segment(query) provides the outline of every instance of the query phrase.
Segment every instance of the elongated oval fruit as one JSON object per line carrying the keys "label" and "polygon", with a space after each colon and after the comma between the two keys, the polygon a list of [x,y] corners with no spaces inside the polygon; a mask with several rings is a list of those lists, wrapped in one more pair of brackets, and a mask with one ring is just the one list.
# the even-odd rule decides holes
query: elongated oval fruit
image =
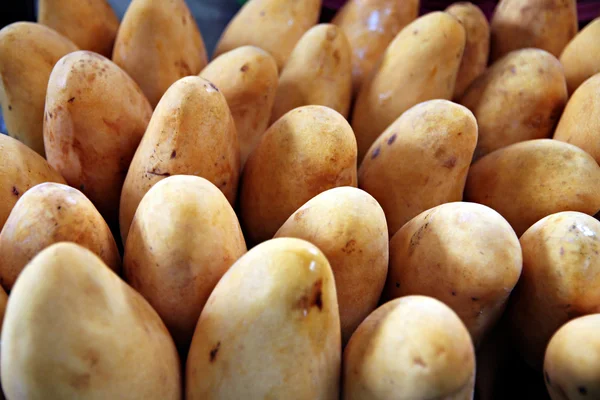
{"label": "elongated oval fruit", "polygon": [[179,80],[171,86],[156,108],[146,131],[133,159],[123,186],[120,210],[120,224],[122,240],[126,241],[130,225],[137,207],[145,193],[155,184],[166,177],[173,175],[196,175],[206,178],[221,189],[231,204],[235,204],[240,169],[239,164],[239,146],[234,122],[224,96],[211,82],[196,76],[190,76]]}
{"label": "elongated oval fruit", "polygon": [[154,108],[172,83],[186,76],[198,74],[207,63],[207,56],[203,39],[194,19],[184,0],[157,1],[153,0],[133,0],[129,5],[122,22],[115,42],[112,60],[127,72],[139,85]]}
{"label": "elongated oval fruit", "polygon": [[342,343],[346,344],[353,332],[377,305],[386,280],[388,265],[388,235],[385,214],[375,199],[367,193],[359,189],[351,187],[341,187],[328,190],[316,196],[301,207],[288,219],[276,233],[275,237],[293,237],[306,240],[316,245],[324,254],[330,263],[334,273],[340,313],[340,320],[342,332]]}
{"label": "elongated oval fruit", "polygon": [[81,190],[94,204],[110,225],[116,225],[121,191],[129,165],[151,117],[152,109],[138,86],[123,70],[106,58],[93,52],[79,51],[65,56],[55,67],[49,80],[44,123],[44,139],[48,162],[64,176],[68,184]]}
{"label": "elongated oval fruit", "polygon": [[268,241],[253,248],[235,263],[217,284],[199,318],[188,357],[186,369],[186,396],[187,400],[290,398],[328,400],[338,398],[341,357],[340,327],[335,285],[332,270],[326,258],[316,246],[300,239],[280,238]]}
{"label": "elongated oval fruit", "polygon": [[119,20],[107,0],[40,0],[38,4],[38,22],[55,30],[71,40],[82,50],[90,50],[110,58],[119,26]]}
{"label": "elongated oval fruit", "polygon": [[272,123],[288,112],[295,108],[308,105],[321,105],[334,109],[345,117],[349,114],[352,92],[352,79],[351,48],[343,31],[333,24],[319,24],[306,32],[298,42],[281,73],[279,84],[271,118]]}
{"label": "elongated oval fruit", "polygon": [[475,351],[466,327],[452,310],[442,302],[426,296],[408,296],[385,303],[373,312],[359,327],[352,337],[344,352],[343,400],[385,400],[394,398],[411,399],[431,399],[464,400],[473,398],[475,375]]}
{"label": "elongated oval fruit", "polygon": [[465,29],[466,35],[466,44],[460,67],[458,72],[456,84],[453,97],[455,99],[459,98],[475,79],[479,77],[486,69],[488,63],[490,43],[490,29],[488,21],[485,15],[477,5],[469,2],[459,2],[451,5],[445,11],[458,19]]}
{"label": "elongated oval fruit", "polygon": [[298,41],[306,31],[316,24],[319,18],[321,6],[321,0],[250,0],[243,6],[228,24],[217,44],[213,58],[239,47],[250,45],[261,48],[269,53],[275,58],[279,71],[284,66],[293,49]]}
{"label": "elongated oval fruit", "polygon": [[449,14],[442,12],[432,12],[417,19],[405,27],[390,44],[369,79],[363,83],[355,104],[352,120],[352,127],[356,134],[358,145],[358,156],[361,161],[370,147],[380,134],[404,112],[416,104],[433,99],[451,99],[453,95],[458,71],[460,66],[466,41],[465,30],[458,20]]}
{"label": "elongated oval fruit", "polygon": [[128,286],[94,254],[76,244],[62,242],[48,247],[36,256],[23,271],[11,292],[2,330],[1,355],[1,375],[4,392],[11,399],[46,399],[51,400],[83,398],[92,400],[125,398],[132,399],[181,399],[181,376],[178,356],[171,337],[160,318],[144,298]]}
{"label": "elongated oval fruit", "polygon": [[281,225],[303,204],[321,192],[339,186],[357,186],[356,155],[356,141],[351,128],[343,116],[333,110],[323,106],[305,106],[290,111],[269,128],[247,162],[242,179],[240,195],[240,212],[247,239],[254,244],[272,238]]}
{"label": "elongated oval fruit", "polygon": [[567,211],[550,215],[537,222],[520,237],[523,256],[523,272],[519,284],[512,297],[507,317],[513,344],[521,356],[529,365],[538,370],[542,369],[546,348],[552,336],[562,325],[579,316],[600,312],[600,222],[593,217],[582,213]]}
{"label": "elongated oval fruit", "polygon": [[518,238],[508,222],[497,212],[480,204],[461,202],[454,202],[441,205],[421,213],[406,224],[395,234],[390,242],[390,265],[384,296],[387,300],[408,295],[424,295],[434,297],[451,307],[463,321],[468,329],[475,345],[479,345],[484,337],[497,322],[505,309],[507,301],[521,274],[522,264],[521,250]]}
{"label": "elongated oval fruit", "polygon": [[51,167],[43,157],[17,140],[5,135],[0,134],[0,230],[1,230],[18,200],[27,190],[38,184],[45,182],[49,182],[66,183],[63,177],[55,170]]}
{"label": "elongated oval fruit", "polygon": [[553,400],[561,400],[568,396],[573,399],[597,398],[600,394],[600,357],[596,349],[600,347],[600,314],[593,314],[575,319],[564,325],[556,332],[549,343],[545,354],[544,371],[546,387]]}
{"label": "elongated oval fruit", "polygon": [[474,113],[479,125],[479,138],[474,159],[478,159],[493,151],[512,144],[528,140],[541,139],[550,137],[568,100],[567,88],[562,66],[558,60],[548,52],[538,49],[524,49],[512,52],[496,62],[473,83],[458,101]]}
{"label": "elongated oval fruit", "polygon": [[0,30],[0,103],[8,134],[20,141],[41,155],[45,156],[43,132],[44,108],[49,77],[55,64],[65,55],[77,50],[77,46],[68,39],[52,29],[40,24],[27,22],[18,22],[9,25]]}
{"label": "elongated oval fruit", "polygon": [[567,45],[560,56],[560,60],[565,72],[569,93],[573,94],[578,87],[585,81],[592,76],[600,72],[600,42],[598,39],[600,36],[600,17],[598,17],[582,29]]}
{"label": "elongated oval fruit", "polygon": [[540,139],[518,143],[493,152],[482,158],[471,166],[465,189],[465,200],[484,204],[496,210],[508,221],[519,236],[535,223],[544,217],[560,211],[577,211],[592,215],[600,211],[600,168],[594,159],[584,151],[573,145],[550,139]]}
{"label": "elongated oval fruit", "polygon": [[240,149],[240,168],[242,170],[249,155],[259,143],[260,139],[268,127],[278,85],[279,78],[277,66],[273,57],[263,50],[253,46],[244,46],[223,54],[212,61],[199,75],[211,82],[223,93],[235,122]]}
{"label": "elongated oval fruit", "polygon": [[491,23],[491,61],[496,60],[512,51],[524,48],[538,48],[547,51],[558,58],[565,47],[578,31],[577,4],[576,0],[501,0],[496,7]]}
{"label": "elongated oval fruit", "polygon": [[408,110],[389,127],[374,143],[359,168],[359,187],[373,196],[381,205],[386,214],[389,235],[391,236],[413,217],[430,208],[444,203],[462,200],[463,191],[469,167],[477,141],[477,123],[472,113],[464,107],[446,100],[432,100],[417,105]]}
{"label": "elongated oval fruit", "polygon": [[89,199],[76,189],[59,183],[43,183],[35,186],[23,194],[13,209],[0,234],[0,282],[5,289],[10,290],[24,267],[40,252],[54,243],[66,241],[76,243],[88,249],[101,258],[105,264],[117,273],[120,273],[121,261],[116,244],[109,227]]}
{"label": "elongated oval fruit", "polygon": [[246,252],[246,246],[236,214],[221,191],[206,179],[195,176],[180,175],[164,179],[151,188],[141,201],[133,220],[125,248],[124,273],[126,280],[147,299],[161,317],[183,353],[187,353],[198,318],[210,294],[219,280],[234,262]]}
{"label": "elongated oval fruit", "polygon": [[358,93],[363,81],[367,79],[388,46],[401,29],[418,17],[420,0],[348,0],[333,18],[332,23],[340,27],[348,38],[352,51],[353,93]]}

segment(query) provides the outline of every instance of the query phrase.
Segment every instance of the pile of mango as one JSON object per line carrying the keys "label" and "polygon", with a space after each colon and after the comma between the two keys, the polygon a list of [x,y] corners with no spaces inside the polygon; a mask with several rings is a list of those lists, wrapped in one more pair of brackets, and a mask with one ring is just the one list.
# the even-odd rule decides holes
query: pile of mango
{"label": "pile of mango", "polygon": [[39,0],[39,22],[17,22],[0,30],[0,101],[9,136],[0,136],[0,271],[2,323],[0,351],[1,382],[7,399],[401,399],[408,400],[498,398],[494,389],[506,345],[516,350],[554,400],[600,398],[600,221],[594,218],[600,207],[600,17],[579,32],[575,0],[501,0],[490,23],[476,5],[464,2],[418,17],[419,0],[350,0],[329,24],[318,24],[321,0],[249,0],[226,27],[210,63],[200,31],[184,0],[133,0],[121,22],[105,0]]}

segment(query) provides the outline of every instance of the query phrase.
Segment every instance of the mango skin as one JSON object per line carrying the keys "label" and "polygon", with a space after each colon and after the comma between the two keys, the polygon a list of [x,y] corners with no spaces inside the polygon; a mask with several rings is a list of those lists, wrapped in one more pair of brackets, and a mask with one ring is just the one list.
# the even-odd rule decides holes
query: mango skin
{"label": "mango skin", "polygon": [[258,47],[266,51],[273,56],[280,71],[286,63],[293,49],[304,33],[318,22],[322,0],[253,0],[246,3],[231,20],[223,32],[217,44],[213,55],[213,59],[238,47],[249,45]]}
{"label": "mango skin", "polygon": [[8,399],[46,399],[50,400],[83,398],[91,400],[113,398],[148,399],[181,399],[181,378],[179,360],[174,344],[159,316],[143,298],[126,284],[94,254],[76,244],[61,242],[48,247],[36,256],[23,271],[11,293],[3,325],[0,357],[2,385]]}
{"label": "mango skin", "polygon": [[57,242],[72,242],[88,249],[101,258],[106,265],[118,274],[121,268],[121,258],[114,238],[106,222],[90,201],[77,189],[59,183],[42,183],[25,192],[13,209],[0,234],[0,282],[5,289],[10,290],[24,267],[42,250]]}
{"label": "mango skin", "polygon": [[467,329],[458,316],[445,304],[433,298],[422,296],[408,296],[385,303],[373,312],[357,329],[344,352],[343,383],[343,400],[427,399],[469,400],[473,398],[475,375],[475,351]]}
{"label": "mango skin", "polygon": [[240,170],[244,167],[246,161],[250,154],[258,144],[262,136],[268,127],[279,81],[277,65],[273,57],[263,50],[253,46],[243,46],[223,54],[215,59],[202,70],[199,76],[213,83],[224,95],[235,123],[240,149]]}
{"label": "mango skin", "polygon": [[44,121],[44,140],[48,162],[65,177],[68,184],[81,190],[93,203],[111,226],[117,226],[121,190],[131,161],[152,114],[150,105],[138,86],[125,72],[107,58],[89,51],[77,51],[62,58],[54,69],[49,79]]}
{"label": "mango skin", "polygon": [[293,237],[309,241],[317,246],[327,258],[333,270],[340,312],[340,320],[342,332],[342,344],[346,344],[357,327],[377,306],[386,279],[389,259],[388,252],[388,234],[385,215],[381,207],[374,198],[362,190],[351,187],[341,187],[328,190],[314,197],[297,210],[281,227],[273,237]]}
{"label": "mango skin", "polygon": [[126,242],[128,231],[137,208],[143,197],[154,184],[172,175],[195,175],[204,177],[220,188],[231,204],[235,204],[240,172],[239,145],[235,125],[224,96],[211,82],[196,76],[190,76],[181,79],[173,84],[165,94],[156,108],[130,165],[121,194],[119,216],[122,241]]}
{"label": "mango skin", "polygon": [[113,61],[129,74],[139,85],[153,107],[157,105],[163,95],[174,82],[189,75],[196,75],[207,65],[207,56],[204,42],[195,20],[184,0],[157,1],[153,0],[131,0],[123,19],[114,46],[112,57]]}
{"label": "mango skin", "polygon": [[0,32],[0,103],[5,124],[9,135],[22,142],[45,158],[43,131],[44,108],[49,77],[55,64],[65,55],[79,49],[76,45],[68,39],[52,29],[40,24],[28,22],[18,22],[5,26]]}
{"label": "mango skin", "polygon": [[269,128],[247,161],[241,181],[240,198],[240,215],[247,240],[254,244],[272,238],[281,225],[303,204],[321,192],[338,186],[357,186],[356,155],[356,141],[351,128],[347,121],[338,112],[323,106],[305,106],[290,111]]}
{"label": "mango skin", "polygon": [[451,307],[466,325],[476,346],[480,344],[485,336],[499,319],[505,309],[508,299],[520,276],[522,267],[522,256],[518,238],[508,223],[499,213],[483,205],[464,202],[454,202],[435,207],[422,213],[403,226],[390,241],[390,264],[383,298],[387,300],[402,296],[418,294],[434,297]]}
{"label": "mango skin", "polygon": [[48,163],[44,158],[21,142],[8,136],[0,134],[0,230],[4,225],[10,213],[20,197],[28,190],[35,185],[45,182],[54,182],[64,184],[66,183],[63,177],[53,168]]}
{"label": "mango skin", "polygon": [[573,94],[578,87],[585,81],[592,76],[600,72],[600,43],[597,38],[600,37],[600,17],[594,20],[584,27],[567,45],[560,56],[560,61],[564,68],[569,93]]}
{"label": "mango skin", "polygon": [[352,127],[356,135],[358,146],[358,156],[361,161],[377,137],[404,112],[415,105],[428,100],[437,99],[451,99],[453,95],[457,76],[466,42],[465,30],[458,20],[449,14],[442,12],[432,12],[417,19],[402,29],[390,44],[368,80],[363,83],[355,103],[352,120]]}
{"label": "mango skin", "polygon": [[559,400],[564,399],[566,395],[570,399],[580,399],[595,398],[600,395],[600,358],[595,350],[600,346],[599,338],[600,326],[600,314],[593,314],[574,319],[561,327],[553,336],[549,343],[545,353],[544,366],[546,387],[552,400]]}
{"label": "mango skin", "polygon": [[352,50],[352,59],[353,93],[358,94],[362,83],[366,80],[389,45],[402,28],[418,17],[420,0],[348,0],[332,19],[332,24],[339,26],[346,34]]}
{"label": "mango skin", "polygon": [[462,200],[466,178],[478,137],[477,121],[467,108],[446,100],[431,100],[417,105],[408,110],[393,123],[372,145],[359,168],[359,187],[372,195],[380,203],[386,214],[389,235],[393,236],[405,223],[423,211],[444,203]]}
{"label": "mango skin", "polygon": [[186,398],[190,400],[286,398],[303,399],[339,399],[341,351],[339,316],[333,273],[327,260],[317,247],[303,240],[287,238],[271,239],[253,248],[236,262],[217,284],[200,316],[187,360],[186,373]]}
{"label": "mango skin", "polygon": [[567,211],[553,214],[544,218],[537,222],[521,236],[520,241],[523,253],[523,271],[521,279],[513,295],[507,315],[512,338],[518,352],[530,366],[538,370],[542,369],[546,347],[553,334],[564,324],[575,317],[600,312],[600,259],[600,222],[588,215],[578,212]]}
{"label": "mango skin", "polygon": [[38,4],[38,22],[55,30],[71,40],[81,49],[95,52],[107,57],[111,56],[114,42],[119,28],[119,20],[111,6],[107,0],[82,1],[78,0],[40,0]]}
{"label": "mango skin", "polygon": [[544,217],[562,211],[577,211],[592,215],[596,214],[600,209],[600,167],[590,155],[573,145],[550,139],[539,139],[518,143],[495,151],[482,158],[471,166],[465,189],[465,200],[483,204],[495,209],[508,221],[519,236],[535,223]]}
{"label": "mango skin", "polygon": [[162,318],[178,346],[185,354],[189,347],[198,318],[211,292],[221,277],[234,262],[246,252],[246,246],[236,214],[221,191],[206,179],[195,176],[178,175],[166,178],[151,188],[142,200],[135,214],[125,248],[124,277],[129,284],[147,299]]}

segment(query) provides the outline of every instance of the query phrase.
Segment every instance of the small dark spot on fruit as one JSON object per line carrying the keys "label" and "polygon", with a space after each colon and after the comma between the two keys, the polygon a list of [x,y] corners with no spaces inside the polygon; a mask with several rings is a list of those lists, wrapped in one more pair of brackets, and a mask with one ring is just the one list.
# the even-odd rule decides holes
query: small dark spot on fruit
{"label": "small dark spot on fruit", "polygon": [[12,107],[10,104],[8,107],[9,112],[10,111],[12,111]]}
{"label": "small dark spot on fruit", "polygon": [[380,147],[376,147],[372,153],[371,159],[373,159],[377,158],[380,153]]}
{"label": "small dark spot on fruit", "polygon": [[217,354],[220,348],[221,343],[220,341],[211,349],[210,354],[210,362],[212,363],[216,360]]}
{"label": "small dark spot on fruit", "polygon": [[75,97],[71,97],[68,101],[69,103],[73,103],[73,102],[75,99]]}
{"label": "small dark spot on fruit", "polygon": [[173,150],[170,157],[172,159],[174,159],[176,156],[177,155],[176,150]]}
{"label": "small dark spot on fruit", "polygon": [[185,15],[183,15],[182,18],[182,24],[185,25],[187,24],[187,20]]}
{"label": "small dark spot on fruit", "polygon": [[13,185],[12,190],[13,195],[18,196],[19,196],[19,192],[15,186],[14,187]]}
{"label": "small dark spot on fruit", "polygon": [[462,132],[458,132],[457,136],[461,136],[463,132],[461,131]]}
{"label": "small dark spot on fruit", "polygon": [[261,17],[264,17],[265,15],[265,11],[261,11],[260,14]]}
{"label": "small dark spot on fruit", "polygon": [[356,240],[352,239],[345,244],[344,248],[342,248],[342,252],[349,254],[353,253],[355,250],[356,244]]}
{"label": "small dark spot on fruit", "polygon": [[50,112],[48,112],[48,115],[51,120],[53,118],[53,114]]}
{"label": "small dark spot on fruit", "polygon": [[398,282],[395,283],[396,288],[400,288],[400,283]]}
{"label": "small dark spot on fruit", "polygon": [[240,69],[241,72],[246,72],[249,68],[248,64],[244,64]]}
{"label": "small dark spot on fruit", "polygon": [[443,165],[445,168],[449,168],[449,169],[453,168],[456,164],[457,160],[455,156],[453,156],[445,161]]}
{"label": "small dark spot on fruit", "polygon": [[297,308],[301,309],[305,317],[307,315],[310,308],[316,306],[321,311],[323,307],[322,298],[322,288],[323,284],[322,280],[317,280],[319,281],[315,282],[310,291],[302,296],[297,303]]}
{"label": "small dark spot on fruit", "polygon": [[85,185],[83,184],[80,185],[80,189],[81,191],[85,190]]}
{"label": "small dark spot on fruit", "polygon": [[512,74],[516,74],[516,70],[515,66],[510,66],[510,71]]}
{"label": "small dark spot on fruit", "polygon": [[563,256],[564,254],[564,249],[562,246],[560,249],[560,255]]}
{"label": "small dark spot on fruit", "polygon": [[421,367],[427,367],[427,365],[423,359],[420,357],[418,356],[414,358],[413,361],[415,365],[419,365]]}
{"label": "small dark spot on fruit", "polygon": [[397,137],[397,134],[395,133],[388,139],[387,144],[390,145],[394,143]]}
{"label": "small dark spot on fruit", "polygon": [[57,210],[61,210],[62,207],[59,205],[57,208]]}
{"label": "small dark spot on fruit", "polygon": [[454,291],[451,292],[452,296],[456,296],[456,292]]}
{"label": "small dark spot on fruit", "polygon": [[587,391],[586,387],[582,386],[578,387],[578,390],[581,395],[587,395]]}
{"label": "small dark spot on fruit", "polygon": [[471,300],[473,301],[477,301],[480,299],[476,297],[472,297]]}
{"label": "small dark spot on fruit", "polygon": [[538,72],[539,74],[543,74],[544,72],[544,70],[540,67],[539,69],[538,67]]}
{"label": "small dark spot on fruit", "polygon": [[419,31],[417,30],[419,29],[415,29],[414,31],[413,29],[413,35],[417,35]]}

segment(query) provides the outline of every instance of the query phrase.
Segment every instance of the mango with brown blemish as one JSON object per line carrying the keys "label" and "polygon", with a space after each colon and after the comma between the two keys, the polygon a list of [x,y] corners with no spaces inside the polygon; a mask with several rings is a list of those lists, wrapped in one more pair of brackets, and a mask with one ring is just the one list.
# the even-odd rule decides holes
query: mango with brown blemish
{"label": "mango with brown blemish", "polygon": [[446,100],[432,100],[414,106],[397,119],[373,144],[359,168],[359,187],[373,196],[381,205],[386,215],[390,237],[407,222],[420,213],[430,208],[444,203],[462,200],[463,191],[469,167],[477,141],[478,133],[477,123],[472,113],[464,107]]}
{"label": "mango with brown blemish", "polygon": [[20,141],[41,155],[45,156],[43,132],[44,108],[49,77],[55,64],[66,54],[78,50],[76,45],[68,39],[52,29],[40,24],[28,22],[17,22],[6,26],[0,32],[0,103],[4,120],[9,135]]}
{"label": "mango with brown blemish", "polygon": [[40,252],[54,243],[66,241],[76,243],[88,249],[101,258],[105,264],[118,274],[120,272],[121,260],[117,246],[108,225],[92,203],[78,190],[69,186],[57,183],[43,183],[33,187],[22,195],[13,209],[0,234],[0,282],[5,289],[10,290],[24,267]]}
{"label": "mango with brown blemish", "polygon": [[50,77],[45,109],[44,138],[48,162],[65,177],[68,184],[81,190],[93,203],[111,226],[117,223],[121,190],[131,161],[149,122],[152,112],[150,104],[136,83],[121,69],[107,58],[89,51],[79,51],[67,55],[58,62]]}
{"label": "mango with brown blemish", "polygon": [[351,187],[341,187],[328,190],[314,197],[297,210],[282,226],[274,237],[293,237],[306,240],[316,245],[326,256],[333,270],[340,313],[340,319],[342,334],[342,343],[346,344],[355,329],[377,306],[386,279],[388,266],[388,234],[385,215],[381,207],[374,198],[362,190]]}
{"label": "mango with brown blemish", "polygon": [[443,303],[433,298],[424,296],[408,296],[385,303],[373,312],[359,327],[352,337],[344,352],[343,383],[343,400],[428,399],[469,400],[473,398],[475,375],[475,351],[467,329],[455,312]]}
{"label": "mango with brown blemish", "polygon": [[207,56],[204,42],[195,20],[184,0],[157,1],[153,0],[133,0],[129,5],[121,23],[114,46],[112,60],[126,71],[139,85],[154,108],[172,83],[184,77],[197,74],[207,65]]}
{"label": "mango with brown blemish", "polygon": [[126,281],[150,303],[162,318],[178,346],[186,354],[191,341],[198,318],[210,294],[219,280],[232,264],[246,252],[245,241],[235,212],[221,191],[206,179],[195,176],[178,175],[166,178],[153,186],[143,198],[135,214],[125,247],[124,274]]}
{"label": "mango with brown blemish", "polygon": [[296,44],[305,32],[318,22],[322,3],[322,0],[249,0],[231,20],[225,29],[216,46],[213,56],[215,58],[236,48],[248,45],[259,47],[272,55],[276,61],[279,71],[283,68]]}
{"label": "mango with brown blemish", "polygon": [[64,179],[57,171],[53,169],[43,157],[19,141],[8,136],[0,134],[0,230],[1,230],[18,200],[27,190],[38,184],[45,182],[49,182],[66,183]]}
{"label": "mango with brown blemish", "polygon": [[497,211],[511,224],[517,235],[521,235],[530,227],[545,216],[562,211],[577,211],[592,215],[600,211],[600,167],[590,155],[576,146],[555,140],[547,139],[539,139],[518,143],[495,151],[482,158],[471,166],[465,189],[465,200],[487,205]]}
{"label": "mango with brown blemish", "polygon": [[523,49],[511,53],[496,62],[476,80],[472,84],[458,101],[474,113],[479,125],[479,138],[474,159],[476,160],[495,150],[519,142],[550,137],[559,119],[568,99],[566,82],[562,66],[558,60],[548,52],[538,49]]}
{"label": "mango with brown blemish", "polygon": [[523,234],[520,240],[523,254],[523,270],[521,279],[512,297],[508,315],[513,342],[521,355],[530,366],[541,371],[547,345],[552,336],[562,325],[579,316],[600,312],[600,222],[591,216],[578,212],[567,211],[550,215],[537,222]]}
{"label": "mango with brown blemish", "polygon": [[333,273],[327,259],[317,247],[303,240],[279,237],[260,244],[241,257],[227,272],[216,286],[201,314],[195,331],[186,365],[186,398],[190,400],[287,398],[331,400],[339,397],[341,350],[339,313]]}
{"label": "mango with brown blemish", "polygon": [[207,179],[217,186],[225,195],[231,204],[235,204],[240,170],[240,153],[235,124],[224,96],[212,83],[200,77],[190,76],[181,79],[173,84],[165,94],[156,108],[146,131],[132,161],[123,186],[120,207],[120,225],[122,241],[126,242],[130,225],[140,201],[152,186],[161,180],[172,175],[196,175]]}
{"label": "mango with brown blemish", "polygon": [[600,42],[598,39],[600,36],[600,17],[598,17],[583,28],[566,46],[560,56],[560,60],[565,72],[569,93],[573,94],[580,85],[589,78],[600,72]]}
{"label": "mango with brown blemish", "polygon": [[240,214],[245,233],[249,242],[255,244],[271,238],[286,220],[303,204],[321,192],[339,186],[357,186],[356,156],[357,152],[355,138],[350,126],[343,116],[328,107],[320,106],[306,106],[297,108],[287,113],[268,129],[259,144],[250,156],[246,164],[241,182],[240,197]]}
{"label": "mango with brown blemish", "polygon": [[417,19],[402,29],[390,44],[369,78],[363,83],[355,103],[352,120],[352,127],[356,134],[358,145],[358,158],[362,160],[372,144],[401,114],[416,104],[433,99],[451,99],[453,95],[457,76],[461,62],[466,41],[465,30],[459,21],[448,13],[440,12],[432,12]]}
{"label": "mango with brown blemish", "polygon": [[456,202],[437,206],[418,215],[402,227],[390,240],[390,265],[383,298],[388,299],[409,295],[424,295],[434,297],[451,307],[466,325],[476,346],[480,344],[484,337],[499,319],[505,309],[508,299],[520,276],[522,267],[522,257],[518,237],[508,223],[500,214],[488,207],[476,203]]}
{"label": "mango with brown blemish", "polygon": [[335,25],[329,24],[319,24],[306,32],[298,42],[290,56],[288,61],[282,71],[271,117],[271,123],[275,122],[286,113],[298,107],[309,105],[322,105],[333,109],[348,118],[352,93],[352,78],[351,49],[348,41],[343,31]]}
{"label": "mango with brown blemish", "polygon": [[62,242],[50,246],[37,255],[23,270],[11,292],[3,324],[0,361],[2,386],[8,399],[46,399],[51,400],[83,398],[93,400],[122,398],[135,399],[166,399],[179,400],[182,396],[180,362],[172,339],[160,318],[143,297],[125,283],[92,252],[76,244]]}

